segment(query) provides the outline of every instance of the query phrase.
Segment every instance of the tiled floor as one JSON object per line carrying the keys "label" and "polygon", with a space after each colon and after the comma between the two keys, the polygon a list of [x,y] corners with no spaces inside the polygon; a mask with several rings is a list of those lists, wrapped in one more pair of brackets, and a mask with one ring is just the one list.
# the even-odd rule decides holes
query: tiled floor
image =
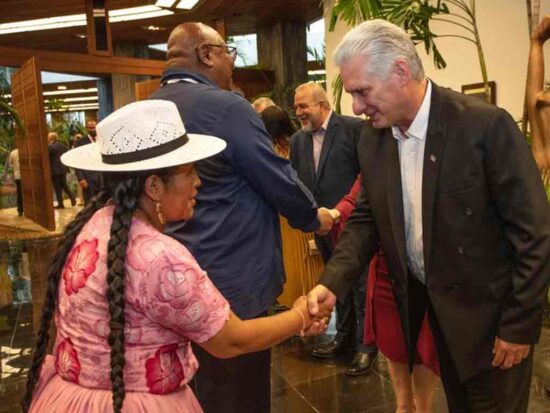
{"label": "tiled floor", "polygon": [[[19,400],[24,390],[26,372],[30,362],[30,352],[41,311],[41,305],[45,288],[45,278],[50,259],[55,250],[58,233],[49,233],[17,216],[15,210],[0,210],[0,357],[1,365],[0,388],[0,413],[19,413]],[[293,338],[273,349],[272,381],[272,413],[308,413],[312,412],[329,413],[391,413],[395,411],[395,401],[385,362],[380,356],[374,371],[370,375],[354,378],[346,377],[344,371],[352,355],[343,356],[333,360],[316,360],[310,354],[312,346],[328,337],[318,337],[305,339]],[[544,328],[541,342],[535,352],[535,367],[529,413],[550,413],[550,399],[544,395],[544,387],[550,385],[550,376],[545,383],[542,378],[549,370],[546,365],[550,365],[550,328]],[[35,231],[48,238],[44,239],[34,237],[24,242],[2,240],[2,226],[15,226],[27,231]],[[61,229],[76,213],[79,208],[68,208],[56,211],[56,218]],[[440,384],[437,389],[434,411],[438,413],[447,413],[443,391]]]}
{"label": "tiled floor", "polygon": [[[350,361],[351,356],[342,356],[334,360],[319,360],[312,357],[310,353],[314,343],[327,338],[306,339],[294,338],[273,349],[273,358],[271,382],[272,396],[272,413],[391,413],[395,412],[395,399],[390,381],[386,363],[383,357],[379,357],[375,369],[370,375],[353,378],[344,375],[345,367]],[[550,413],[550,399],[544,395],[544,384],[548,385],[550,382],[543,383],[539,376],[534,376],[528,413]],[[536,363],[550,359],[550,328],[544,328],[541,342],[535,352]],[[440,382],[438,383],[434,403],[434,413],[447,413],[445,396]]]}

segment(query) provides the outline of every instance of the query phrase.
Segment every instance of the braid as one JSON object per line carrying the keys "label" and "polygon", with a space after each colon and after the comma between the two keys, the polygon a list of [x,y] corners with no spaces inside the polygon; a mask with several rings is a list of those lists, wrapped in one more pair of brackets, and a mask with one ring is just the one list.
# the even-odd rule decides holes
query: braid
{"label": "braid", "polygon": [[86,207],[78,213],[71,223],[68,224],[63,234],[59,249],[55,255],[48,272],[48,287],[43,306],[43,310],[38,335],[33,354],[33,359],[31,367],[28,374],[26,392],[21,402],[23,412],[26,413],[30,407],[34,390],[39,378],[42,365],[47,350],[50,337],[49,333],[51,322],[56,308],[60,275],[66,262],[66,259],[73,246],[76,239],[82,228],[89,220],[96,211],[105,205],[109,197],[107,191],[102,191],[90,201]]}
{"label": "braid", "polygon": [[125,262],[132,216],[137,207],[139,197],[143,189],[144,180],[141,176],[120,181],[113,190],[113,199],[115,207],[108,246],[107,272],[107,299],[109,304],[110,320],[110,333],[108,339],[111,349],[111,370],[110,375],[112,386],[113,408],[115,413],[121,412],[125,394],[125,390],[123,372],[125,363],[124,348],[125,304],[124,281],[126,273]]}

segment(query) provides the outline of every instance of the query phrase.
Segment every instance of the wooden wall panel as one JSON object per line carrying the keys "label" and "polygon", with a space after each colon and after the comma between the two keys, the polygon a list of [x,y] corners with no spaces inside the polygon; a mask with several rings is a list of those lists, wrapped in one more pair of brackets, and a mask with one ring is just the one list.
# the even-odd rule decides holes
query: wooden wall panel
{"label": "wooden wall panel", "polygon": [[273,70],[261,70],[245,68],[236,68],[233,74],[233,78],[235,85],[239,87],[244,93],[247,100],[252,100],[261,95],[272,91],[275,83],[275,74]]}
{"label": "wooden wall panel", "polygon": [[40,58],[41,69],[51,71],[65,73],[76,73],[92,75],[111,74],[128,74],[141,75],[160,76],[166,66],[166,62],[156,60],[122,57],[94,56],[76,53],[54,52],[43,50],[26,49],[0,46],[0,66],[20,67],[24,62],[33,57]]}
{"label": "wooden wall panel", "polygon": [[144,100],[148,98],[151,94],[160,88],[160,78],[155,78],[153,79],[135,83],[135,95],[136,101]]}
{"label": "wooden wall panel", "polygon": [[[264,94],[272,91],[275,77],[274,72],[270,70],[262,70],[243,68],[236,68],[233,74],[234,84],[244,92],[246,98],[251,100],[262,94]],[[146,99],[154,92],[160,88],[160,77],[146,81],[135,83],[135,96],[137,101]]]}
{"label": "wooden wall panel", "polygon": [[19,150],[24,209],[25,216],[51,231],[55,230],[52,190],[47,142],[47,130],[45,120],[43,97],[39,65],[37,59],[31,58],[23,64],[19,70],[12,76],[12,105],[22,118],[26,131],[26,137],[17,139],[17,146]]}

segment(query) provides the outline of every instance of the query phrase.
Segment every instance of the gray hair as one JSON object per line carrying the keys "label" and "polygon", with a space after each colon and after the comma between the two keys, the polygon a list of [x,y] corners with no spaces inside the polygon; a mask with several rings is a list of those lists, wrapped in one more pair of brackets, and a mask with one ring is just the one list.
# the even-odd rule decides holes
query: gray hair
{"label": "gray hair", "polygon": [[311,81],[299,85],[295,90],[296,93],[303,90],[307,90],[311,92],[312,96],[315,101],[324,103],[330,110],[330,102],[327,95],[326,91],[321,84],[316,82]]}
{"label": "gray hair", "polygon": [[253,102],[252,105],[257,112],[261,112],[268,107],[276,106],[272,99],[268,97],[260,97]]}
{"label": "gray hair", "polygon": [[360,54],[369,60],[369,73],[385,79],[390,75],[393,65],[397,59],[403,59],[408,63],[413,78],[418,81],[425,78],[423,67],[413,42],[405,31],[399,27],[382,19],[375,19],[363,23],[356,27],[346,34],[334,52],[333,57],[337,65],[341,66],[355,56]]}

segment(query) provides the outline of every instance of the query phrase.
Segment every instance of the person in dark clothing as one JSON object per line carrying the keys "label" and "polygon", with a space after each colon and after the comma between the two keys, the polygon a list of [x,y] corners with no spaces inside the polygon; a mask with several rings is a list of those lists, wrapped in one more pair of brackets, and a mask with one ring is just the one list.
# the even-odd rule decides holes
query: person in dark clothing
{"label": "person in dark clothing", "polygon": [[426,315],[434,337],[449,413],[527,413],[533,362],[533,345],[539,341],[550,276],[550,210],[539,171],[526,143],[513,118],[504,110],[474,97],[461,94],[439,86],[426,77],[415,45],[404,30],[384,20],[376,19],[360,24],[346,35],[334,53],[345,90],[352,95],[354,113],[369,116],[358,150],[361,173],[361,194],[317,286],[309,293],[310,311],[315,315],[317,303],[333,302],[346,294],[361,271],[380,247],[385,253],[389,277],[400,318],[409,371],[413,366],[422,326]]}
{"label": "person in dark clothing", "polygon": [[[74,169],[80,186],[83,190],[84,196],[84,202],[87,204],[90,200],[93,197],[103,189],[102,178],[101,173],[96,171],[84,171],[86,170]],[[95,142],[96,136],[96,123],[93,119],[86,122],[87,135],[85,137],[75,140],[74,147],[77,147]]]}
{"label": "person in dark clothing", "polygon": [[[210,27],[199,23],[184,23],[173,30],[168,41],[168,68],[162,76],[160,89],[149,98],[168,100],[176,104],[183,118],[188,132],[218,136],[227,142],[227,149],[221,154],[197,163],[196,168],[202,183],[193,219],[167,227],[167,233],[177,239],[189,249],[240,318],[249,319],[264,315],[282,291],[285,277],[281,252],[281,239],[278,213],[286,217],[291,225],[306,232],[318,231],[326,234],[332,226],[332,219],[327,209],[318,209],[311,194],[297,177],[289,162],[276,154],[260,117],[246,100],[231,91],[232,75],[236,49],[226,45],[220,34]],[[196,395],[206,413],[254,412],[259,413],[270,412],[270,351],[264,351],[242,356],[232,360],[217,360],[197,347],[195,352],[201,366],[195,382]]]}
{"label": "person in dark clothing", "polygon": [[[295,114],[303,127],[291,137],[290,160],[299,177],[313,194],[318,204],[332,209],[351,188],[359,171],[359,165],[357,157],[357,147],[363,123],[361,119],[337,114],[332,111],[326,92],[318,83],[310,82],[297,86],[294,100]],[[346,374],[356,376],[369,373],[377,356],[377,349],[375,345],[368,346],[363,343],[364,328],[366,274],[364,271],[350,292],[343,300],[339,300],[336,306],[336,333],[334,340],[317,345],[312,352],[313,357],[329,358],[352,350],[355,354]],[[332,252],[334,239],[328,236],[315,236],[315,242],[324,262],[328,262]]]}
{"label": "person in dark clothing", "polygon": [[67,184],[66,177],[68,170],[66,166],[62,164],[60,158],[68,149],[63,143],[59,142],[57,133],[53,132],[48,134],[48,149],[49,155],[51,176],[57,201],[56,209],[64,209],[63,195],[63,191],[68,195],[72,206],[76,206],[76,200],[74,195]]}

